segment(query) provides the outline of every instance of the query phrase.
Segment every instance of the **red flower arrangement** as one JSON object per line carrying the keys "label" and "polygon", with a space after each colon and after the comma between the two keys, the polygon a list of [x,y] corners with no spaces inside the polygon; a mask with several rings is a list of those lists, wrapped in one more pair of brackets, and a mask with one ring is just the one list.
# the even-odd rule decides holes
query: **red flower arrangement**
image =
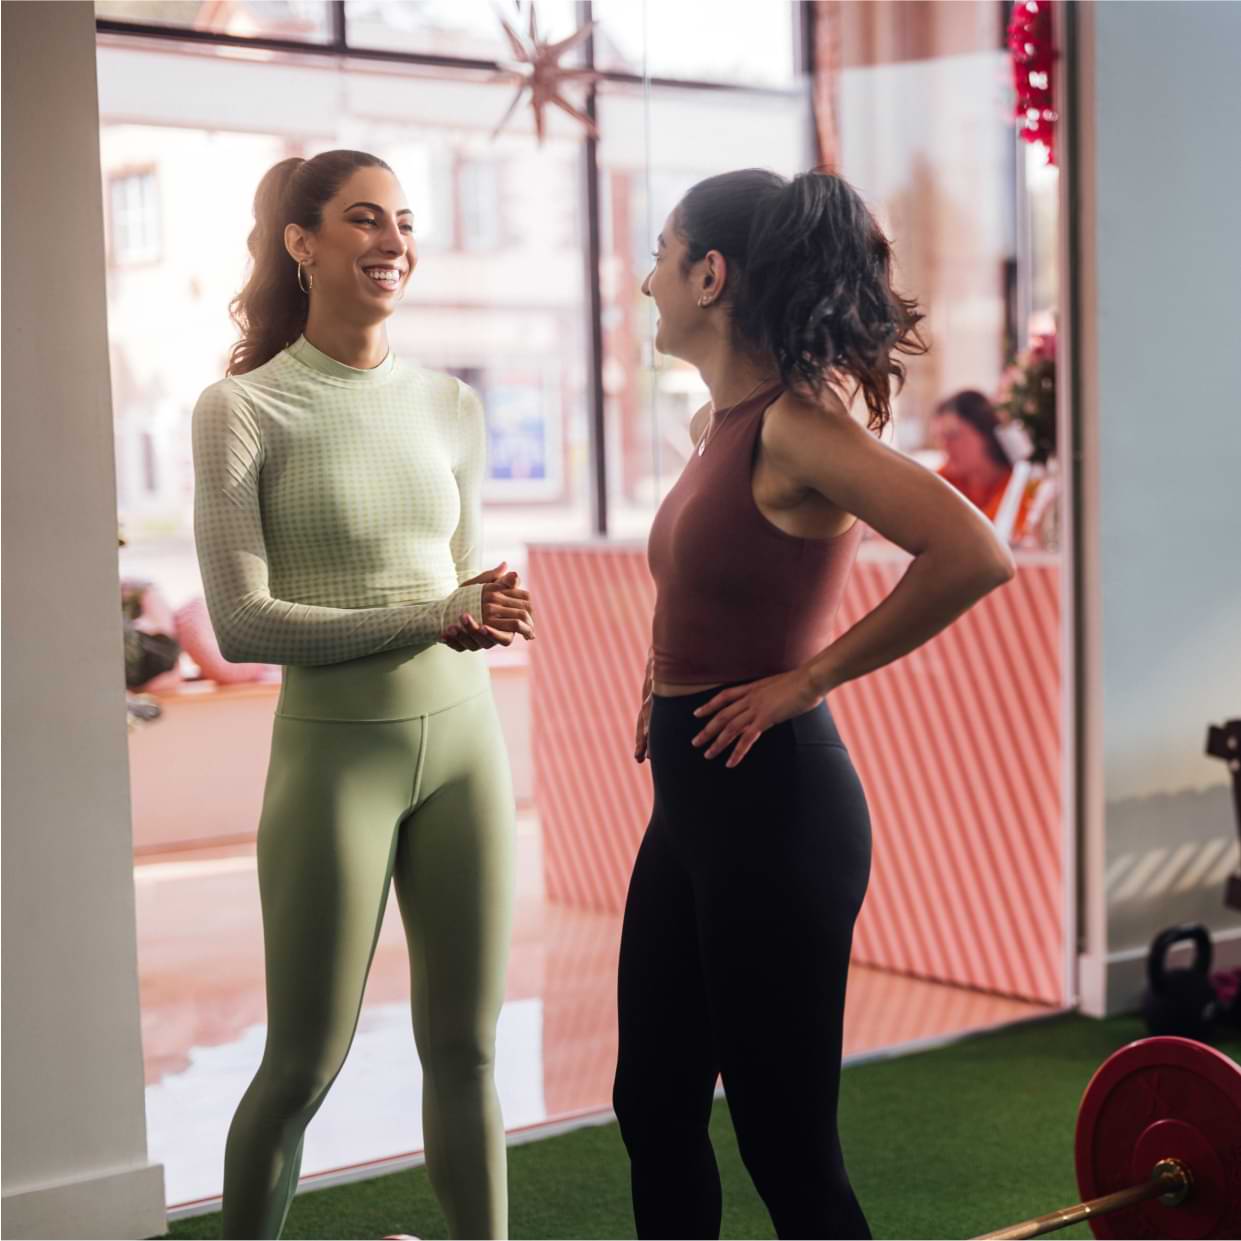
{"label": "red flower arrangement", "polygon": [[1039,144],[1045,149],[1048,163],[1055,163],[1055,126],[1058,118],[1053,99],[1053,70],[1058,54],[1053,41],[1051,1],[1047,0],[1017,0],[1013,8],[1008,30],[1008,44],[1011,54],[1016,95],[1015,116],[1020,133],[1027,141]]}
{"label": "red flower arrangement", "polygon": [[1030,460],[1036,464],[1046,463],[1056,452],[1056,339],[1054,331],[1034,336],[1028,350],[1018,355],[1014,364],[1003,373],[996,402],[996,410],[1004,420],[1020,424],[1028,434],[1032,449]]}

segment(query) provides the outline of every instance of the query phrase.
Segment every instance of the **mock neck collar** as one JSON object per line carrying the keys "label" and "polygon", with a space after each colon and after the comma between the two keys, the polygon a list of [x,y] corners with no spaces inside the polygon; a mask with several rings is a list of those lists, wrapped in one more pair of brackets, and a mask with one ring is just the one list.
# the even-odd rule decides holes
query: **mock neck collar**
{"label": "mock neck collar", "polygon": [[317,348],[303,334],[287,348],[287,352],[300,363],[325,376],[351,384],[366,385],[386,382],[392,376],[396,361],[395,356],[390,348],[382,362],[374,368],[362,369],[351,367],[326,354]]}

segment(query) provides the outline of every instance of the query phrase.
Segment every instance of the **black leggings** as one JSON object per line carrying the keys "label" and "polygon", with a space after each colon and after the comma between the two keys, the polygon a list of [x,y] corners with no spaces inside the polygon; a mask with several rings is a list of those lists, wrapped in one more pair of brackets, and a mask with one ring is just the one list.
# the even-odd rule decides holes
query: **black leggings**
{"label": "black leggings", "polygon": [[655,789],[653,813],[634,866],[624,918],[619,967],[619,1051],[613,1103],[631,1162],[633,1206],[639,1238],[718,1238],[722,1191],[707,1128],[717,1076],[721,1075],[742,1158],[781,1238],[869,1238],[870,1231],[848,1181],[836,1128],[844,1003],[853,928],[869,879],[871,842],[865,795],[825,703],[764,733],[737,768],[725,768],[729,750],[708,761],[690,742],[706,721],[691,714],[718,690],[676,698],[654,697],[648,744]]}

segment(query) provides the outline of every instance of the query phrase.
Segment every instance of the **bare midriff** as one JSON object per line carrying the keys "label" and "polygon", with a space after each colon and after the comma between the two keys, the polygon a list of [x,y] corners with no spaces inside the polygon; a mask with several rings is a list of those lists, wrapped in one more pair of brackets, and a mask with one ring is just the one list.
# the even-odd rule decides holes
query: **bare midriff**
{"label": "bare midriff", "polygon": [[665,697],[676,697],[685,696],[711,689],[719,688],[720,683],[697,685],[676,685],[655,681],[652,686],[652,691],[656,696]]}

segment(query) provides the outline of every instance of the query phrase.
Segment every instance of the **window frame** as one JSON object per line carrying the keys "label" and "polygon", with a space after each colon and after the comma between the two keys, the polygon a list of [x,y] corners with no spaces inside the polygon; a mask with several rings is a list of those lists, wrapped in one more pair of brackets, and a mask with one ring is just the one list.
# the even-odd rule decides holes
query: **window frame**
{"label": "window frame", "polygon": [[[384,62],[390,65],[452,70],[467,75],[472,72],[495,73],[503,67],[498,61],[471,57],[358,47],[349,44],[345,0],[330,0],[331,39],[314,43],[268,36],[241,36],[183,27],[96,17],[96,37],[165,42],[233,50],[258,50],[300,58],[330,57],[340,62]],[[588,444],[592,534],[595,539],[608,539],[608,470],[604,412],[602,301],[599,285],[602,231],[597,138],[583,132],[584,171],[581,202],[587,226],[584,275],[590,324],[587,331],[589,428]],[[804,0],[793,3],[793,81],[786,87],[643,75],[615,70],[598,70],[600,84],[633,86],[787,98],[806,97],[806,78],[814,71],[813,6]],[[576,16],[579,26],[593,21],[593,0],[577,0]],[[585,39],[580,67],[595,69],[594,36]],[[596,121],[596,85],[587,88],[585,112]],[[459,242],[462,229],[459,209],[454,208],[453,232]]]}
{"label": "window frame", "polygon": [[[107,176],[106,187],[107,252],[109,267],[114,270],[137,270],[159,264],[163,259],[165,233],[162,209],[162,198],[157,166],[152,163],[137,163],[121,167]],[[154,219],[155,241],[153,248],[140,252],[125,252],[119,243],[120,227],[115,197],[118,185],[137,178],[149,178],[152,186],[153,200],[149,207]]]}

